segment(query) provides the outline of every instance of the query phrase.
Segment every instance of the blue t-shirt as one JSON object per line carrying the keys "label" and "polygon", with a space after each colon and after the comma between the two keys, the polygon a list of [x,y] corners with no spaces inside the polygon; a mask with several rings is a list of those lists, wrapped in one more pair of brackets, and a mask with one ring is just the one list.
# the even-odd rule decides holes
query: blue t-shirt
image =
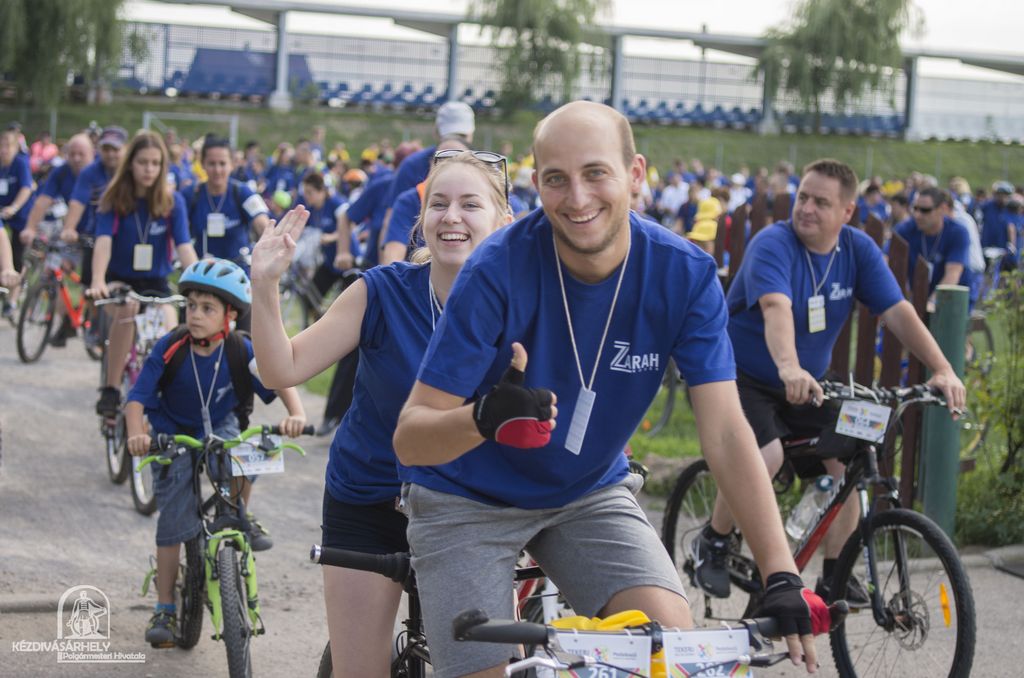
{"label": "blue t-shirt", "polygon": [[[203,428],[200,391],[204,400],[211,392],[211,385],[216,371],[216,383],[213,387],[210,406],[211,422],[214,430],[237,408],[238,401],[233,388],[226,350],[217,349],[209,356],[193,354],[199,379],[199,386],[192,368],[191,357],[187,356],[164,391],[157,390],[165,368],[163,354],[168,349],[173,332],[159,339],[148,356],[137,380],[128,395],[128,401],[141,402],[154,433],[183,434],[203,437]],[[267,389],[254,374],[252,378],[254,393],[268,404],[275,398],[274,392]],[[250,341],[245,339],[251,370],[253,363],[253,349]],[[184,345],[177,350],[190,351],[189,345]]]}
{"label": "blue t-shirt", "polygon": [[190,165],[187,161],[183,160],[176,164],[169,165],[168,174],[168,182],[172,189],[180,192],[193,185],[195,181],[195,177]]}
{"label": "blue t-shirt", "polygon": [[277,191],[293,192],[297,186],[296,176],[293,170],[289,165],[270,165],[265,174],[265,187],[264,191],[266,195],[271,196]]}
{"label": "blue t-shirt", "polygon": [[370,177],[364,190],[357,200],[349,205],[347,215],[353,225],[360,224],[368,220],[367,231],[368,235],[364,257],[365,263],[369,266],[376,266],[379,262],[379,243],[380,233],[387,210],[391,205],[387,198],[394,175],[393,171],[385,167],[379,167]]}
{"label": "blue t-shirt", "polygon": [[327,489],[335,499],[356,504],[369,504],[387,501],[399,495],[401,477],[407,475],[407,469],[399,466],[393,449],[392,438],[400,412],[412,388],[416,373],[433,331],[428,282],[430,267],[399,262],[391,266],[371,268],[362,277],[367,287],[367,304],[362,323],[359,348],[359,363],[354,385],[352,402],[332,442],[326,476]]}
{"label": "blue t-shirt", "polygon": [[1006,248],[1008,235],[1007,223],[1012,214],[1005,205],[1000,206],[993,198],[982,203],[980,207],[981,217],[981,247],[993,247]]}
{"label": "blue t-shirt", "polygon": [[[180,194],[175,192],[171,215],[151,220],[145,199],[137,199],[135,211],[126,215],[118,215],[112,212],[102,212],[97,215],[96,236],[112,236],[111,258],[108,268],[108,277],[119,280],[126,280],[142,278],[166,278],[171,272],[174,247],[190,242],[185,203]],[[144,242],[153,245],[151,270],[134,270],[134,245]]]}
{"label": "blue t-shirt", "polygon": [[422,205],[417,185],[400,193],[394,203],[387,231],[383,243],[398,242],[404,245],[408,245],[410,240],[410,234],[420,215]]}
{"label": "blue t-shirt", "polygon": [[[8,166],[0,166],[0,207],[11,206],[21,189],[26,187],[32,189],[33,183],[28,158],[21,154],[17,154]],[[28,200],[7,222],[14,232],[19,232],[24,228],[32,201]]]}
{"label": "blue t-shirt", "polygon": [[[796,235],[790,222],[778,222],[757,233],[749,244],[738,272],[729,289],[727,301],[730,312],[729,333],[736,356],[737,369],[765,384],[782,388],[776,366],[770,355],[765,338],[764,318],[758,300],[768,293],[782,293],[792,301],[796,349],[800,366],[817,379],[823,378],[831,359],[832,349],[841,330],[851,313],[855,299],[866,305],[873,314],[879,315],[903,299],[899,285],[885,263],[881,250],[867,234],[848,225],[843,226],[832,266],[825,276],[832,254],[816,254],[806,249]],[[808,254],[825,303],[825,330],[813,333],[809,331],[808,299],[815,294],[808,259]]]}
{"label": "blue t-shirt", "polygon": [[858,215],[861,223],[865,223],[870,215],[873,214],[883,223],[889,218],[890,212],[890,207],[884,200],[874,205],[869,205],[863,197],[859,197],[857,203]]}
{"label": "blue t-shirt", "polygon": [[406,157],[395,171],[386,200],[386,207],[392,207],[400,194],[425,180],[429,173],[436,150],[436,145],[416,152]]}
{"label": "blue t-shirt", "polygon": [[50,172],[45,183],[40,190],[40,194],[48,197],[54,200],[61,199],[65,204],[69,203],[77,180],[77,175],[74,174],[70,165],[64,164]]}
{"label": "blue t-shirt", "polygon": [[71,198],[85,206],[85,210],[77,226],[77,232],[84,234],[92,234],[96,231],[97,210],[100,198],[112,177],[112,173],[108,174],[105,168],[100,161],[96,160],[81,171],[72,190]]}
{"label": "blue t-shirt", "polygon": [[[240,248],[252,249],[249,226],[258,215],[267,213],[266,204],[260,196],[256,195],[243,183],[230,179],[226,192],[218,196],[210,196],[208,183],[191,186],[181,193],[186,205],[191,234],[199,257],[211,256],[231,260],[238,260]],[[208,232],[208,220],[211,213],[222,213],[224,222],[224,236],[211,236]]]}
{"label": "blue t-shirt", "polygon": [[[630,214],[631,248],[618,299],[593,383],[596,399],[579,456],[565,449],[566,436],[581,388],[560,289],[551,223],[539,210],[489,236],[469,257],[456,281],[418,374],[419,381],[457,396],[471,398],[487,393],[510,364],[512,342],[522,342],[529,355],[525,386],[549,388],[557,395],[560,419],[547,446],[533,450],[514,449],[489,440],[447,465],[408,468],[408,479],[430,488],[491,504],[533,508],[560,507],[592,491],[622,481],[628,470],[623,450],[657,392],[669,358],[674,358],[689,386],[736,378],[732,349],[726,333],[727,314],[713,259],[666,229],[635,214]],[[583,374],[589,383],[620,271],[596,284],[584,284],[562,269]]]}
{"label": "blue t-shirt", "polygon": [[[316,209],[309,207],[305,199],[300,198],[298,204],[305,206],[311,212],[306,227],[319,229],[324,234],[337,232],[337,220],[346,210],[346,205],[340,197],[335,196],[327,196],[322,206]],[[332,266],[337,252],[337,245],[335,241],[321,246],[325,265],[329,266],[334,273],[343,273]],[[359,243],[356,231],[352,229],[350,236],[350,252],[355,256],[359,251]]]}
{"label": "blue t-shirt", "polygon": [[969,288],[971,305],[977,299],[978,291],[976,276],[969,266],[970,237],[965,226],[944,216],[942,229],[937,236],[926,236],[918,227],[913,217],[895,226],[895,230],[909,245],[908,280],[912,283],[919,254],[930,264],[929,295],[944,277],[946,262],[962,264],[963,268],[958,284]]}

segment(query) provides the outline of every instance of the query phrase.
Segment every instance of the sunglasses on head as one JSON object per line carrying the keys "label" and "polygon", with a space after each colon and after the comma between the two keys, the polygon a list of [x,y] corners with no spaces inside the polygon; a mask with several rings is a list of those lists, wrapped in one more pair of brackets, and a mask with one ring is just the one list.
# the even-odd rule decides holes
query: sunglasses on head
{"label": "sunglasses on head", "polygon": [[509,199],[507,159],[501,154],[486,151],[455,149],[449,149],[436,152],[433,157],[433,165],[435,166],[443,161],[460,155],[464,153],[471,153],[474,158],[488,165],[501,165],[504,178],[503,184],[506,202],[506,207],[509,203]]}
{"label": "sunglasses on head", "polygon": [[926,207],[915,205],[913,208],[914,211],[923,214],[928,214],[934,211],[935,207]]}

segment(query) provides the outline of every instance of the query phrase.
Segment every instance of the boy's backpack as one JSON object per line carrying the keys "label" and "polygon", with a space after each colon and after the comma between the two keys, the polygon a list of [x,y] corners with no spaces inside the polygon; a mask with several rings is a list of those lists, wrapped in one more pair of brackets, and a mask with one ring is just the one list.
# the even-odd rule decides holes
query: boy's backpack
{"label": "boy's backpack", "polygon": [[[249,424],[249,419],[253,409],[254,391],[249,365],[248,352],[245,343],[245,333],[235,329],[224,338],[224,351],[226,355],[232,384],[238,404],[234,411],[241,430],[245,430]],[[186,326],[182,325],[171,331],[169,347],[163,356],[165,367],[158,383],[158,390],[163,391],[168,387],[189,354],[189,350],[180,350],[189,344],[189,334]]]}

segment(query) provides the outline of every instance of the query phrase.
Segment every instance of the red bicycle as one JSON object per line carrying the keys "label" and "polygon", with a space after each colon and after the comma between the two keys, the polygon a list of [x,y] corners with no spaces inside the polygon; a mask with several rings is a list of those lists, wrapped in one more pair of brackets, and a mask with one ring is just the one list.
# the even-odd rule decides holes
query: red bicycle
{"label": "red bicycle", "polygon": [[85,297],[83,281],[75,269],[76,258],[80,257],[82,247],[88,245],[83,237],[78,244],[67,244],[58,240],[50,241],[37,238],[32,247],[44,257],[44,267],[41,275],[26,291],[18,319],[16,344],[19,357],[25,363],[35,362],[41,357],[52,336],[54,320],[60,316],[58,303],[63,305],[63,314],[72,328],[77,332],[81,329],[87,353],[95,360],[100,360],[103,351],[101,327],[93,323],[101,323],[102,316]]}

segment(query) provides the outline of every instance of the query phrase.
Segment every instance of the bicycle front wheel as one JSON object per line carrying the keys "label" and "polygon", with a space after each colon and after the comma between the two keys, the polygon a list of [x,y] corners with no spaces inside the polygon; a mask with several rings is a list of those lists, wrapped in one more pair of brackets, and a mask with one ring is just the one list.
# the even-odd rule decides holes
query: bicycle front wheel
{"label": "bicycle front wheel", "polygon": [[226,650],[230,678],[251,678],[252,672],[250,646],[252,635],[252,630],[248,613],[247,600],[244,582],[241,576],[240,565],[235,549],[224,546],[218,554],[218,570],[220,578],[220,591],[223,623],[222,636]]}
{"label": "bicycle front wheel", "polygon": [[135,509],[143,515],[151,515],[156,509],[156,500],[153,488],[153,475],[152,466],[139,470],[140,457],[132,457],[131,493]]}
{"label": "bicycle front wheel", "polygon": [[44,282],[34,286],[26,293],[18,320],[16,342],[19,358],[25,363],[34,362],[40,358],[48,343],[55,315],[57,300],[57,290],[55,286]]}
{"label": "bicycle front wheel", "polygon": [[179,567],[179,576],[176,584],[178,636],[175,640],[178,646],[184,649],[190,649],[197,644],[202,630],[203,608],[205,600],[205,574],[203,554],[204,540],[200,534],[185,543],[184,557]]}
{"label": "bicycle front wheel", "polygon": [[742,543],[728,556],[728,567],[730,572],[731,590],[729,597],[721,598],[708,595],[696,583],[694,577],[696,565],[693,553],[693,543],[711,517],[717,493],[717,484],[705,460],[701,458],[694,461],[684,469],[678,478],[666,506],[662,526],[662,541],[686,585],[691,611],[696,627],[717,625],[719,620],[737,620],[751,616],[759,598],[760,578],[752,556]]}
{"label": "bicycle front wheel", "polygon": [[122,484],[127,478],[130,466],[128,460],[130,456],[127,447],[126,423],[123,414],[119,414],[115,423],[104,422],[104,432],[108,473],[111,483]]}
{"label": "bicycle front wheel", "polygon": [[935,523],[921,514],[905,509],[893,509],[874,514],[867,531],[877,576],[870,578],[863,554],[864,546],[861,530],[856,531],[846,544],[836,564],[833,591],[843,592],[852,575],[878,590],[881,599],[883,624],[878,624],[870,608],[852,611],[843,624],[831,633],[831,647],[840,675],[846,677],[891,676],[932,678],[969,676],[973,660],[976,628],[974,601],[969,580],[953,544]]}

